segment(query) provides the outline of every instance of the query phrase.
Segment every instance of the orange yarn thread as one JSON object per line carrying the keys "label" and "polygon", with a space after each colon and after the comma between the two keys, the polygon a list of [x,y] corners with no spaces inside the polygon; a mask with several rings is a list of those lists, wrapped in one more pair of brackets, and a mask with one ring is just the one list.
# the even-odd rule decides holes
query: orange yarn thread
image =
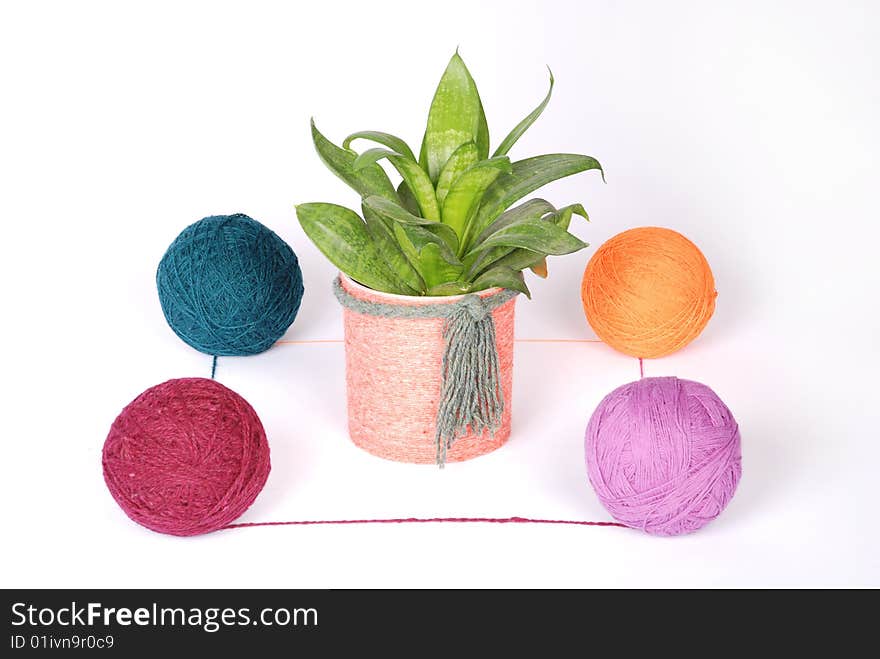
{"label": "orange yarn thread", "polygon": [[656,358],[670,354],[684,347],[699,335],[713,314],[717,294],[710,266],[701,251],[683,235],[670,229],[654,227],[629,229],[609,239],[595,253],[586,267],[581,288],[581,295],[587,320],[596,333],[606,344],[623,353],[637,358]]}

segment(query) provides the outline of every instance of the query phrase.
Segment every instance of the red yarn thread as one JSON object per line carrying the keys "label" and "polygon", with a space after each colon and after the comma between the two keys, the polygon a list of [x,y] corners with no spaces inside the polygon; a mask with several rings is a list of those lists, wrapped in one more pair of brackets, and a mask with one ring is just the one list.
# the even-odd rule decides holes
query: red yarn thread
{"label": "red yarn thread", "polygon": [[438,518],[414,518],[365,519],[341,520],[314,520],[267,522],[251,522],[228,524],[222,530],[248,527],[271,526],[306,525],[326,525],[410,523],[496,523],[500,524],[517,523],[554,524],[627,528],[624,524],[613,522],[541,519],[518,517],[496,518],[481,517],[469,518],[450,517]]}
{"label": "red yarn thread", "polygon": [[180,536],[191,536],[218,530],[238,518],[253,502],[264,486],[270,470],[269,448],[264,429],[253,408],[240,396],[216,381],[202,378],[187,378],[168,381],[145,391],[124,409],[113,423],[104,445],[102,459],[105,482],[115,500],[132,520],[155,531]]}
{"label": "red yarn thread", "polygon": [[103,467],[105,481],[114,499],[132,520],[154,531],[181,536],[193,536],[218,530],[264,526],[433,523],[557,524],[604,527],[625,527],[617,522],[542,519],[519,517],[455,517],[319,520],[232,523],[251,505],[264,486],[270,469],[269,450],[264,429],[252,407],[240,396],[216,381],[202,378],[188,378],[165,382],[145,391],[124,409],[113,423],[103,449]]}

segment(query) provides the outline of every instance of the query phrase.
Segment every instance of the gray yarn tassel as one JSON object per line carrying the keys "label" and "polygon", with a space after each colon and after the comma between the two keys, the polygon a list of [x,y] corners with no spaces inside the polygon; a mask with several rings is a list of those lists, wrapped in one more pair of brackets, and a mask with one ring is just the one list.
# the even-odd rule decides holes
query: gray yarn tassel
{"label": "gray yarn tassel", "polygon": [[501,389],[494,319],[479,296],[469,294],[458,304],[450,305],[454,311],[446,318],[443,331],[445,345],[442,367],[442,388],[436,423],[437,462],[441,467],[445,464],[448,450],[458,438],[467,434],[469,428],[476,435],[487,430],[493,434],[500,426],[504,408],[503,393]]}
{"label": "gray yarn tassel", "polygon": [[341,305],[357,313],[389,318],[444,318],[443,336],[445,344],[441,372],[441,395],[436,420],[437,465],[444,467],[449,449],[457,439],[467,434],[468,430],[478,435],[486,431],[493,433],[501,426],[504,402],[496,342],[495,324],[492,311],[515,297],[517,291],[505,290],[486,299],[471,293],[455,303],[402,306],[359,300],[348,294],[338,278],[334,281],[334,292]]}

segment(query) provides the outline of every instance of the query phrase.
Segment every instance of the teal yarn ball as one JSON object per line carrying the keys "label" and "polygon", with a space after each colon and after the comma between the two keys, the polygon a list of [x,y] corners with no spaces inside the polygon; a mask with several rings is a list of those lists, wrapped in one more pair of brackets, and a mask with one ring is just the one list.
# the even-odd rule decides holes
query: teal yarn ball
{"label": "teal yarn ball", "polygon": [[304,290],[302,276],[297,257],[289,245],[271,230],[244,214],[209,216],[185,228],[169,247],[158,266],[157,285],[161,306],[168,324],[180,338],[195,349],[212,356],[240,356],[258,354],[270,348],[286,331],[297,316]]}

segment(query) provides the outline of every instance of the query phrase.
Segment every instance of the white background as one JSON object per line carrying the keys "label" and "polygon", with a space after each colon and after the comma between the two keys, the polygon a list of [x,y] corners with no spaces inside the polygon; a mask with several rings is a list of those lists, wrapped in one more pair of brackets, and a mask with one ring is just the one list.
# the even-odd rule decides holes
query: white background
{"label": "white background", "polygon": [[[2,586],[290,586],[880,586],[877,468],[880,461],[878,264],[878,6],[875,2],[456,2],[323,2],[312,3],[4,3],[0,16],[0,170],[3,302]],[[278,232],[299,253],[308,293],[288,340],[341,337],[340,312],[329,290],[333,271],[299,230],[292,205],[306,200],[356,204],[356,196],[321,165],[309,141],[309,116],[335,142],[354,130],[375,129],[401,134],[417,149],[432,93],[449,57],[458,45],[480,88],[495,143],[543,97],[549,63],[559,83],[547,112],[510,154],[516,158],[558,150],[595,155],[607,170],[606,186],[594,172],[559,182],[541,192],[557,205],[583,201],[593,220],[573,226],[593,248],[551,262],[548,281],[530,280],[535,300],[518,302],[518,338],[593,338],[579,305],[579,280],[594,247],[626,228],[648,224],[675,227],[700,245],[714,269],[719,295],[716,314],[700,339],[679,354],[646,364],[647,375],[675,375],[707,382],[728,403],[742,427],[744,476],[734,501],[717,521],[692,536],[663,540],[616,528],[467,525],[255,528],[182,539],[153,534],[129,521],[108,495],[101,476],[100,447],[116,414],[143,389],[173,377],[209,375],[210,360],[181,343],[164,323],[155,290],[154,271],[167,245],[185,225],[211,214],[246,212]],[[582,433],[593,408],[610,389],[638,377],[638,362],[597,344],[520,344],[516,348],[513,436],[505,449],[446,470],[389,463],[360,452],[346,440],[342,345],[278,346],[258,357],[221,359],[218,379],[252,402],[267,428],[274,462],[268,485],[241,521],[433,515],[509,515],[608,520],[587,483],[582,460]]]}

